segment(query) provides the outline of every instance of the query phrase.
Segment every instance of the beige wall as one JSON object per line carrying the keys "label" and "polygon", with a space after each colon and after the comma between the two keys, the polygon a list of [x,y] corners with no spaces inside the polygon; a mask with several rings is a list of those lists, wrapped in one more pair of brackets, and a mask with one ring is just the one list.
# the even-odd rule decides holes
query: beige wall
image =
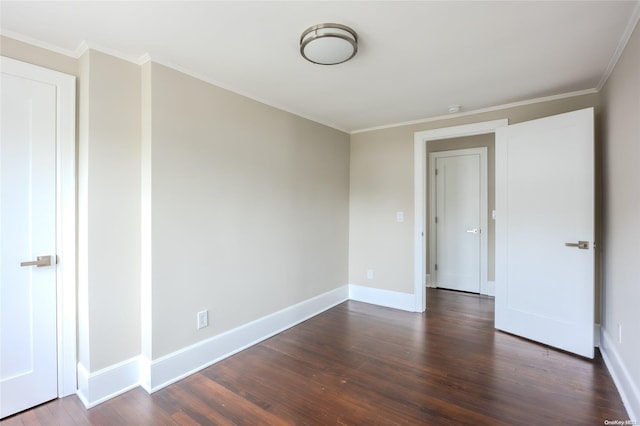
{"label": "beige wall", "polygon": [[[602,93],[603,115],[604,205],[604,303],[603,333],[607,336],[628,372],[637,392],[640,387],[640,280],[640,72],[640,27],[636,28]],[[622,344],[618,343],[618,324],[622,325]],[[636,400],[634,404],[636,415],[640,415],[640,401]]]}
{"label": "beige wall", "polygon": [[74,58],[45,49],[38,47],[4,36],[0,36],[0,54],[4,56],[68,74],[74,76],[78,76],[78,61]]}
{"label": "beige wall", "polygon": [[81,69],[80,137],[79,152],[81,181],[84,188],[78,195],[79,217],[83,226],[79,227],[79,249],[86,261],[80,263],[80,268],[86,268],[86,272],[80,274],[79,288],[87,288],[86,299],[81,302],[88,304],[88,328],[90,360],[80,360],[92,372],[139,355],[140,351],[140,107],[140,72],[138,66],[91,49],[80,60],[83,65]]}
{"label": "beige wall", "polygon": [[[491,133],[465,137],[431,141],[427,145],[427,156],[433,152],[440,152],[444,151],[483,147],[487,147],[487,208],[488,228],[487,243],[488,247],[487,260],[487,271],[488,281],[495,281],[495,224],[491,213],[495,208],[495,135]],[[426,184],[426,188],[427,194],[426,198],[427,206],[425,211],[429,214],[430,187],[429,178],[430,174],[429,167],[429,162],[427,159]],[[426,271],[430,274],[430,248],[428,243],[426,249]],[[431,235],[430,232],[429,220],[427,218],[426,231],[426,235]]]}
{"label": "beige wall", "polygon": [[[349,135],[243,97],[157,64],[152,64],[150,72],[151,88],[151,175],[153,359],[344,285],[347,281]],[[205,309],[209,310],[210,327],[196,331],[196,313]]]}
{"label": "beige wall", "polygon": [[[405,293],[413,293],[414,285],[413,265],[414,199],[413,187],[414,173],[414,132],[472,123],[507,118],[511,124],[589,107],[595,107],[597,123],[599,116],[598,93],[538,103],[495,111],[353,134],[351,138],[349,257],[349,283]],[[398,211],[405,212],[405,222],[397,223],[394,215]],[[373,269],[375,273],[373,281],[366,278],[366,269]],[[596,318],[599,311],[596,305]]]}
{"label": "beige wall", "polygon": [[[2,55],[78,76],[78,361],[89,374],[141,355],[153,359],[339,287],[347,283],[348,256],[349,135],[259,103],[156,64],[135,65],[91,49],[78,60],[2,36]],[[196,331],[196,312],[208,308],[211,327]]]}

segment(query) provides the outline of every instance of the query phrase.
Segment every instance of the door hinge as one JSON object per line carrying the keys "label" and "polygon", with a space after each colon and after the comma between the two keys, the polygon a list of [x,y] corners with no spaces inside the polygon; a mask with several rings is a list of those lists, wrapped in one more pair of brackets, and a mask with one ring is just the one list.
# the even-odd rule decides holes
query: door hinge
{"label": "door hinge", "polygon": [[438,218],[436,215],[435,220],[436,225],[438,222]]}
{"label": "door hinge", "polygon": [[437,170],[439,169],[435,169],[435,175],[437,176],[439,171]]}
{"label": "door hinge", "polygon": [[434,268],[436,272],[438,269],[438,268],[437,264],[434,264]]}

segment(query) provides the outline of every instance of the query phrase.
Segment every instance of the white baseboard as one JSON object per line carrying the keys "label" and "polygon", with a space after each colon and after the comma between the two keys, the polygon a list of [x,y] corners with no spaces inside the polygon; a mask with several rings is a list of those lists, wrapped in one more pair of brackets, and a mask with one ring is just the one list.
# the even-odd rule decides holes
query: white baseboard
{"label": "white baseboard", "polygon": [[600,350],[606,365],[620,394],[622,400],[630,420],[634,420],[636,423],[640,421],[640,391],[637,384],[635,384],[624,363],[617,352],[613,341],[608,334],[606,328],[602,328]]}
{"label": "white baseboard", "polygon": [[167,386],[217,362],[323,312],[349,299],[349,289],[347,285],[336,289],[284,309],[229,331],[152,361],[142,360],[142,364],[150,365],[148,372],[148,380],[145,376],[142,385],[149,393],[154,392]]}
{"label": "white baseboard", "polygon": [[349,284],[349,299],[353,300],[402,310],[413,312],[415,311],[415,296],[411,293],[404,293],[367,287],[351,284]]}
{"label": "white baseboard", "polygon": [[428,288],[437,288],[437,286],[435,282],[433,281],[432,276],[431,274],[426,274],[426,278],[425,280],[427,289]]}
{"label": "white baseboard", "polygon": [[139,386],[139,357],[135,357],[130,359],[92,373],[90,373],[82,363],[78,363],[78,390],[77,395],[86,408],[91,408],[105,401]]}
{"label": "white baseboard", "polygon": [[480,294],[485,295],[491,296],[495,296],[495,282],[493,281],[487,281],[485,285],[485,283],[481,283]]}

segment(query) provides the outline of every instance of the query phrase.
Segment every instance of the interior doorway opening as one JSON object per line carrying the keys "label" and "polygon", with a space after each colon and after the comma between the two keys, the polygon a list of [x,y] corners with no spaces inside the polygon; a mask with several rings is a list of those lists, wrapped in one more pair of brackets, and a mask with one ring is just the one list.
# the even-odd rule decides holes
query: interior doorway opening
{"label": "interior doorway opening", "polygon": [[508,119],[496,120],[417,132],[414,135],[414,247],[414,289],[415,311],[424,312],[426,308],[427,261],[426,263],[427,242],[429,237],[427,231],[427,195],[426,186],[427,166],[427,146],[435,141],[457,138],[468,136],[488,134],[495,134],[496,129],[508,125]]}
{"label": "interior doorway opening", "polygon": [[426,247],[426,287],[443,288],[493,296],[494,292],[495,248],[495,226],[491,218],[494,210],[495,190],[494,166],[495,162],[495,138],[493,133],[434,141],[427,146],[428,164],[426,189],[427,230],[428,239]]}

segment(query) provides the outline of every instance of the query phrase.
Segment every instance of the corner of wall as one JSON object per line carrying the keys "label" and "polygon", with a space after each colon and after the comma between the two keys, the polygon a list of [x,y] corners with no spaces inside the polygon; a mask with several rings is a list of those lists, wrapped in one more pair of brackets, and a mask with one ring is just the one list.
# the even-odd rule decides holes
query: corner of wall
{"label": "corner of wall", "polygon": [[603,359],[619,392],[624,405],[631,420],[636,422],[640,421],[640,391],[634,382],[623,360],[616,350],[613,341],[606,328],[601,329],[600,349]]}
{"label": "corner of wall", "polygon": [[140,364],[139,357],[135,357],[130,359],[98,371],[90,373],[86,367],[81,363],[78,364],[78,396],[86,408],[90,408],[128,391],[140,385]]}
{"label": "corner of wall", "polygon": [[393,291],[362,286],[353,284],[349,284],[349,299],[352,300],[402,310],[410,312],[415,312],[416,303],[414,294]]}

